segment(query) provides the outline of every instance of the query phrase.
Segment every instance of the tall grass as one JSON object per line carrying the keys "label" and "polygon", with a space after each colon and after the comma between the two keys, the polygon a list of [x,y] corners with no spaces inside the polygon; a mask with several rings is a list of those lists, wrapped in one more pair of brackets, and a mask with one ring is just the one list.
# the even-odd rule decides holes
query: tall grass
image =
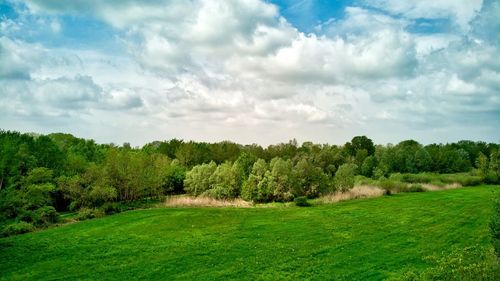
{"label": "tall grass", "polygon": [[332,203],[349,200],[361,198],[365,198],[378,197],[384,195],[385,191],[379,187],[366,185],[362,185],[360,186],[356,186],[349,190],[343,192],[339,191],[322,196],[316,200],[317,203],[322,204]]}
{"label": "tall grass", "polygon": [[208,197],[204,197],[200,196],[201,197],[181,196],[171,196],[166,199],[164,203],[165,207],[251,207],[252,203],[243,200],[239,198],[233,199],[221,200]]}

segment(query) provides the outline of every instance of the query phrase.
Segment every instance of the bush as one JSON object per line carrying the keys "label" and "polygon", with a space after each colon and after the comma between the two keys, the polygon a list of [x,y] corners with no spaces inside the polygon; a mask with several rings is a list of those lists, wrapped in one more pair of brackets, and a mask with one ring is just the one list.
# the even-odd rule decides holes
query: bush
{"label": "bush", "polygon": [[296,197],[294,200],[295,205],[301,207],[307,207],[312,205],[308,202],[307,197],[303,196],[299,197]]}
{"label": "bush", "polygon": [[84,220],[101,217],[104,216],[104,212],[101,210],[97,209],[85,208],[81,208],[78,212],[76,219],[81,221]]}
{"label": "bush", "polygon": [[391,193],[404,192],[407,188],[407,184],[405,183],[389,179],[384,179],[379,181],[379,184],[382,189],[390,191]]}
{"label": "bush", "polygon": [[121,211],[121,207],[118,203],[112,202],[107,202],[102,205],[100,209],[105,213],[103,214],[109,215],[122,212]]}
{"label": "bush", "polygon": [[33,224],[27,222],[21,221],[19,222],[11,223],[3,228],[0,234],[0,236],[5,237],[7,236],[21,234],[33,231],[35,229],[33,225]]}
{"label": "bush", "polygon": [[408,187],[407,192],[425,192],[425,189],[421,186],[423,185],[417,184],[413,184]]}
{"label": "bush", "polygon": [[498,262],[492,252],[484,249],[472,247],[461,249],[455,249],[450,254],[439,257],[429,257],[427,258],[433,265],[419,274],[410,271],[404,274],[399,280],[411,281],[424,280],[492,280],[498,280],[500,270],[498,266]]}
{"label": "bush", "polygon": [[353,188],[355,180],[355,171],[357,170],[357,166],[354,164],[342,164],[338,169],[335,175],[334,179],[337,190],[342,191],[346,191],[352,188]]}
{"label": "bush", "polygon": [[57,222],[58,218],[58,214],[53,206],[45,206],[38,209],[33,212],[33,221],[36,225],[45,226],[49,225],[49,224]]}

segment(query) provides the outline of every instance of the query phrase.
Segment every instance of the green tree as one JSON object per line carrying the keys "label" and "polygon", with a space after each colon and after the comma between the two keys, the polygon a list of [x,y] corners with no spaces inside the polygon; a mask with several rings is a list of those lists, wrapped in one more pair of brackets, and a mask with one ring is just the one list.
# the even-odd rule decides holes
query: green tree
{"label": "green tree", "polygon": [[241,195],[243,199],[250,201],[260,202],[267,201],[272,193],[268,191],[267,179],[267,175],[269,167],[265,160],[259,158],[253,165],[252,170],[248,178],[244,183],[242,189]]}
{"label": "green tree", "polygon": [[355,156],[358,150],[360,150],[364,149],[367,151],[368,155],[373,155],[375,152],[375,147],[372,140],[365,136],[355,136],[351,141],[351,142],[346,143],[345,147],[349,154],[353,156]]}
{"label": "green tree", "polygon": [[186,177],[184,181],[184,187],[186,192],[191,195],[198,196],[202,194],[211,188],[210,182],[210,178],[217,168],[216,163],[212,161],[208,164],[203,164],[194,166],[191,170],[186,173]]}
{"label": "green tree", "polygon": [[268,179],[269,189],[273,192],[272,200],[276,201],[280,201],[284,202],[293,200],[293,194],[296,189],[296,180],[293,173],[293,168],[292,164],[290,160],[284,160],[280,158],[273,158],[270,164],[270,169],[271,173],[267,175]]}
{"label": "green tree", "polygon": [[336,189],[340,191],[346,191],[354,187],[355,176],[355,172],[357,168],[355,164],[342,164],[338,169],[335,175],[335,176],[334,180]]}
{"label": "green tree", "polygon": [[480,175],[483,179],[487,177],[489,171],[489,167],[488,158],[481,152],[480,152],[476,160],[476,166],[478,169]]}
{"label": "green tree", "polygon": [[180,165],[179,160],[175,159],[166,167],[165,182],[163,188],[165,194],[173,193],[178,194],[184,192],[184,181],[186,177],[186,169],[184,166]]}
{"label": "green tree", "polygon": [[210,184],[210,190],[205,191],[204,195],[220,199],[234,198],[240,196],[241,184],[241,173],[238,169],[238,166],[229,162],[225,162],[217,167],[213,174],[211,175],[209,180]]}
{"label": "green tree", "polygon": [[372,177],[375,169],[377,166],[377,161],[376,157],[372,155],[365,158],[361,166],[361,174],[367,177]]}
{"label": "green tree", "polygon": [[432,159],[430,155],[425,148],[419,148],[415,153],[415,158],[414,156],[416,170],[419,172],[426,172],[431,171],[432,167]]}
{"label": "green tree", "polygon": [[326,192],[328,187],[327,182],[328,182],[327,177],[324,173],[321,168],[314,166],[311,161],[306,158],[301,158],[294,167],[294,173],[297,180],[297,187],[294,193],[294,197],[303,196],[307,196],[311,198],[319,196],[321,194]]}

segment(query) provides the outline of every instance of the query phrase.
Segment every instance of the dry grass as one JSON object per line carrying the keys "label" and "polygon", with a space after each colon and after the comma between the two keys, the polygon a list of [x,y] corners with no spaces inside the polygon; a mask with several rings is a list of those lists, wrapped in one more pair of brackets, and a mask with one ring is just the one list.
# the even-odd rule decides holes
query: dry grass
{"label": "dry grass", "polygon": [[236,199],[220,200],[212,198],[206,197],[177,196],[171,196],[166,199],[164,203],[165,207],[234,207],[245,208],[252,207],[252,203],[243,200],[238,198]]}
{"label": "dry grass", "polygon": [[421,184],[422,187],[427,191],[434,191],[452,189],[461,188],[462,186],[461,184],[457,183],[453,183],[451,184],[447,184],[443,186],[434,185],[430,184]]}
{"label": "dry grass", "polygon": [[384,195],[384,190],[378,187],[374,186],[364,185],[360,185],[353,188],[347,191],[343,192],[336,192],[328,194],[323,196],[318,199],[318,203],[323,203],[323,204],[349,200],[360,198],[367,198],[378,197]]}

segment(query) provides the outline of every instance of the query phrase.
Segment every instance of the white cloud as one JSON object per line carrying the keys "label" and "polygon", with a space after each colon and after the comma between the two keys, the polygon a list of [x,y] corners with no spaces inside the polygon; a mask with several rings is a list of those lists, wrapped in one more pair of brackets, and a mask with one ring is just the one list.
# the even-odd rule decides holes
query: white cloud
{"label": "white cloud", "polygon": [[476,17],[482,6],[483,0],[469,0],[465,1],[447,0],[427,0],[411,1],[389,0],[376,0],[372,1],[366,1],[367,5],[373,6],[387,11],[394,15],[401,15],[407,18],[412,19],[424,18],[429,19],[434,19],[449,18],[464,31],[468,31],[470,28],[470,22]]}
{"label": "white cloud", "polygon": [[[95,17],[120,31],[120,38],[129,52],[126,56],[90,50],[52,49],[5,36],[0,38],[0,72],[3,109],[10,114],[10,120],[17,116],[37,116],[45,122],[51,117],[94,126],[96,131],[88,135],[95,138],[100,134],[137,143],[171,137],[269,143],[293,137],[341,143],[356,134],[369,134],[379,142],[401,137],[427,138],[426,132],[415,129],[428,127],[432,130],[452,130],[469,115],[473,121],[488,115],[484,131],[491,132],[498,124],[500,61],[498,47],[477,32],[478,27],[495,18],[476,16],[482,1],[422,1],[411,3],[396,1],[378,1],[372,5],[386,12],[376,12],[368,8],[348,7],[344,18],[331,20],[317,27],[317,34],[306,34],[296,29],[280,15],[276,7],[266,2],[255,0],[221,1],[50,1],[29,0],[27,4],[32,14],[50,14],[54,24],[60,14],[85,15]],[[462,32],[415,34],[408,28],[415,20],[422,17],[433,19],[450,17]],[[13,27],[13,23],[3,19],[0,23],[2,30]],[[122,125],[141,133],[131,136],[129,130],[121,130]]]}

